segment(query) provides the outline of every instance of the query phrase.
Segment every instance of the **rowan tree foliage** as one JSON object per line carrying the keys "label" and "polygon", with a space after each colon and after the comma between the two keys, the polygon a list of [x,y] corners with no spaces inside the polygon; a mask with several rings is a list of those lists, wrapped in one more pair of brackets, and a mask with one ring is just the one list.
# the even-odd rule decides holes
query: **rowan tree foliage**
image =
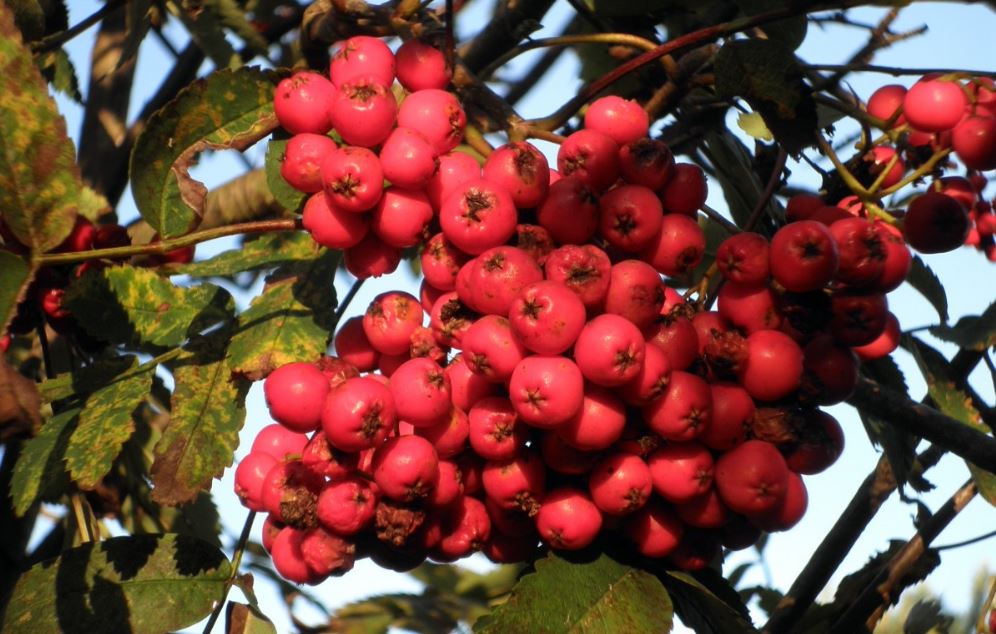
{"label": "rowan tree foliage", "polygon": [[[925,253],[975,247],[979,268],[996,259],[990,179],[996,166],[996,102],[991,69],[911,69],[874,67],[876,53],[923,33],[895,28],[905,2],[717,0],[565,1],[571,15],[559,35],[532,37],[559,4],[551,0],[415,2],[235,0],[111,0],[74,25],[62,0],[0,2],[0,334],[4,355],[0,361],[0,593],[3,631],[172,631],[225,617],[226,632],[275,631],[253,595],[254,580],[274,584],[291,605],[300,596],[329,615],[318,629],[296,621],[299,631],[382,632],[393,626],[430,633],[468,627],[481,632],[670,632],[675,617],[700,632],[854,632],[872,630],[907,587],[929,576],[945,555],[931,543],[975,496],[996,504],[995,410],[968,380],[978,366],[994,370],[996,307],[951,320],[947,295],[956,280],[942,279],[916,254],[900,274],[938,313],[910,320],[894,306],[899,325],[884,353],[864,349],[859,377],[842,395],[860,414],[867,435],[848,433],[847,443],[874,443],[881,455],[836,521],[788,591],[742,584],[742,568],[723,576],[719,533],[702,533],[677,557],[650,557],[627,546],[625,520],[607,522],[593,543],[574,551],[560,533],[519,561],[479,574],[457,565],[358,551],[425,584],[422,594],[383,594],[329,611],[317,595],[280,577],[263,546],[248,539],[257,514],[249,511],[237,540],[223,534],[214,484],[233,463],[251,385],[294,363],[315,363],[329,348],[361,281],[337,289],[334,281],[360,253],[316,244],[301,216],[307,197],[285,180],[289,138],[273,109],[279,82],[307,69],[326,76],[339,42],[357,35],[379,37],[392,48],[418,40],[442,52],[451,95],[467,118],[455,151],[480,163],[506,142],[537,141],[556,164],[557,144],[570,144],[597,98],[617,94],[646,113],[651,138],[666,145],[691,177],[708,175],[709,198],[678,214],[686,193],[658,196],[704,240],[693,259],[682,251],[665,282],[689,313],[707,311],[738,287],[717,251],[728,237],[753,232],[763,247],[789,222],[811,217],[814,195],[824,226],[845,217]],[[868,307],[830,304],[867,281],[860,264],[810,287],[792,261],[772,273],[787,340],[809,341],[808,325],[837,329],[838,342],[864,328]],[[816,603],[816,598],[888,497],[912,499],[931,488],[930,471],[946,455],[965,461],[972,476],[936,509],[920,503],[906,540],[891,543],[841,583],[832,602]],[[780,392],[774,366],[757,375],[737,374],[756,401],[775,401],[751,422],[751,437],[785,447],[802,442],[787,415],[800,381]],[[865,46],[833,66],[810,63],[796,53],[810,31],[832,22],[864,33]],[[517,110],[562,55],[578,56],[584,87],[575,94],[549,94],[547,115],[525,119]],[[900,97],[873,104],[848,85],[853,72],[926,78],[918,90],[938,89],[932,105]],[[691,353],[696,365],[679,380],[689,385],[729,372],[751,323],[735,323],[742,331]],[[227,150],[242,153],[245,171],[209,189],[191,173],[203,155]],[[137,55],[153,46],[167,49],[174,62],[157,75],[150,98],[135,102]],[[925,599],[885,620],[913,632],[951,626],[938,604]],[[81,87],[65,45],[87,29],[97,29],[88,85]],[[911,354],[929,390],[914,394],[889,352],[898,345]],[[85,116],[74,145],[52,94],[81,102]],[[632,234],[617,223],[599,233],[598,244],[620,261]],[[982,632],[993,595],[982,582],[971,613]],[[964,102],[949,124],[935,122],[948,89]],[[212,257],[194,256],[196,245],[220,238],[235,242]],[[411,177],[416,150],[400,164],[385,165],[395,183]],[[422,242],[394,249],[420,275]],[[629,440],[636,455],[670,442],[649,434]],[[852,8],[881,7],[877,24],[852,20]],[[586,380],[598,382],[586,353],[573,352]],[[166,28],[184,31],[186,45],[173,50]],[[528,203],[516,220],[545,224]],[[845,229],[819,229],[817,234],[842,243]],[[405,90],[377,87],[393,104]],[[852,317],[851,323],[830,325],[832,311]],[[957,345],[953,356],[936,349],[937,340]],[[231,587],[239,587],[248,603],[228,599]],[[125,212],[128,186],[139,215]],[[329,145],[344,142],[342,130],[324,137]],[[584,457],[577,436],[569,462]],[[661,271],[665,255],[646,257]],[[537,48],[525,65],[509,64]],[[544,332],[531,345],[552,345]],[[255,292],[247,306],[234,299]]]}

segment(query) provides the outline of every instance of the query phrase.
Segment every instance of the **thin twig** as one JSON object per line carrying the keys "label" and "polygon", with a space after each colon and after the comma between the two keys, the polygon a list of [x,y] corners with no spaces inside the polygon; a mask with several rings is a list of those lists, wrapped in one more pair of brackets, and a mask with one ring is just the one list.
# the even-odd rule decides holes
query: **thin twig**
{"label": "thin twig", "polygon": [[807,64],[803,67],[811,70],[822,71],[865,72],[884,74],[895,76],[918,75],[936,74],[943,75],[963,74],[967,76],[983,77],[996,77],[996,71],[988,70],[974,70],[939,68],[908,68],[878,65],[854,63],[856,64]]}
{"label": "thin twig", "polygon": [[611,33],[588,33],[532,39],[512,49],[496,59],[478,73],[478,77],[483,80],[487,80],[494,72],[519,55],[534,49],[582,44],[608,44],[629,46],[647,51],[651,51],[657,48],[658,44],[645,38],[628,33],[609,32]]}
{"label": "thin twig", "polygon": [[330,329],[334,332],[352,301],[360,290],[365,280],[366,279],[357,279],[351,286],[346,295],[339,304],[334,315],[333,321]]}
{"label": "thin twig", "polygon": [[204,634],[209,634],[217,621],[227,601],[228,594],[236,576],[237,576],[242,556],[248,542],[250,532],[256,515],[256,511],[250,511],[246,519],[234,553],[231,566],[232,574],[228,581],[226,582],[221,599],[211,615],[203,630]]}
{"label": "thin twig", "polygon": [[108,0],[101,8],[77,24],[65,30],[48,36],[36,42],[32,43],[31,47],[34,53],[45,53],[60,47],[97,23],[110,13],[128,2],[128,0]]}
{"label": "thin twig", "polygon": [[969,539],[940,546],[936,546],[934,550],[939,551],[950,550],[959,548],[970,545],[996,537],[996,530]]}
{"label": "thin twig", "polygon": [[298,219],[275,219],[229,225],[191,233],[186,235],[149,244],[63,253],[53,253],[37,255],[33,258],[35,266],[46,266],[80,262],[99,259],[128,257],[138,255],[163,254],[176,249],[195,245],[199,243],[218,238],[233,235],[287,231],[294,231],[300,228]]}

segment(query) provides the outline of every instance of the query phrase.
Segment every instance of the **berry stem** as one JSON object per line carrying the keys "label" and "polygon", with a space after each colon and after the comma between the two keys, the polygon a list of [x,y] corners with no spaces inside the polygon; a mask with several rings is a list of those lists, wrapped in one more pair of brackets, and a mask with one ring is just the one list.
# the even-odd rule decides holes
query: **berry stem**
{"label": "berry stem", "polygon": [[611,32],[609,33],[591,33],[532,39],[510,50],[495,60],[482,70],[477,76],[482,80],[486,80],[494,74],[497,70],[516,57],[526,52],[540,48],[575,45],[580,44],[606,44],[623,45],[641,49],[645,51],[652,51],[657,48],[658,44],[648,39],[627,33]]}
{"label": "berry stem", "polygon": [[[945,148],[937,151],[926,161],[915,170],[891,187],[882,190],[881,195],[886,196],[896,192],[908,185],[933,172],[938,163],[947,157],[951,152],[951,148]],[[886,169],[883,174],[887,172]]]}
{"label": "berry stem", "polygon": [[238,573],[241,560],[247,546],[251,529],[256,515],[256,511],[250,511],[247,516],[233,555],[231,568],[232,572],[223,590],[223,595],[211,615],[203,630],[204,634],[209,634],[213,628],[227,602],[227,597],[231,587]]}
{"label": "berry stem", "polygon": [[300,221],[295,219],[276,219],[234,224],[195,232],[182,236],[144,245],[135,245],[75,252],[38,254],[33,257],[33,264],[39,267],[74,263],[107,258],[117,258],[151,254],[163,254],[176,249],[191,246],[210,240],[231,235],[248,234],[300,230]]}

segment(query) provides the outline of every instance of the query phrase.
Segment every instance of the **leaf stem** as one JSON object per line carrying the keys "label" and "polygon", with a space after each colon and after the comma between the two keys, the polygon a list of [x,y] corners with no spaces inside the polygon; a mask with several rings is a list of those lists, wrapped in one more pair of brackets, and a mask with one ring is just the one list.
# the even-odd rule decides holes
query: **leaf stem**
{"label": "leaf stem", "polygon": [[299,230],[301,225],[297,219],[276,219],[234,224],[198,231],[182,236],[148,244],[73,252],[39,254],[32,257],[33,263],[38,267],[82,262],[90,260],[118,258],[152,254],[163,254],[176,249],[195,245],[202,242],[222,237],[234,235]]}
{"label": "leaf stem", "polygon": [[357,279],[352,285],[344,298],[339,304],[334,315],[331,330],[334,334],[341,320],[352,301],[364,284],[365,279]]}
{"label": "leaf stem", "polygon": [[945,148],[937,151],[926,161],[914,171],[895,184],[881,191],[881,195],[884,196],[894,193],[913,182],[931,173],[939,162],[948,156],[951,152],[951,148]]}
{"label": "leaf stem", "polygon": [[246,548],[253,523],[256,515],[256,511],[250,511],[247,516],[234,552],[232,560],[232,572],[231,576],[224,586],[222,598],[219,602],[210,616],[208,621],[205,625],[204,634],[209,634],[216,623],[227,601],[228,594],[235,578],[236,578],[243,554]]}

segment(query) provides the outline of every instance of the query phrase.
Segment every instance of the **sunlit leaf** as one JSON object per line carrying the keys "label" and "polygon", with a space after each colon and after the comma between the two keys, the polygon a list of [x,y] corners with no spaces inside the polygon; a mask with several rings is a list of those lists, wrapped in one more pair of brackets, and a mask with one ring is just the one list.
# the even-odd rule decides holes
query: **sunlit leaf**
{"label": "sunlit leaf", "polygon": [[133,195],[142,217],[164,238],[182,235],[196,226],[203,211],[207,190],[203,184],[191,178],[189,171],[201,151],[227,149],[244,150],[274,130],[277,124],[272,105],[275,75],[252,67],[233,70],[220,70],[188,86],[172,101],[153,115],[137,140],[131,155],[130,172]]}
{"label": "sunlit leaf", "polygon": [[255,239],[247,240],[237,248],[225,251],[207,260],[191,263],[178,268],[175,272],[195,277],[227,276],[242,272],[274,267],[313,258],[315,254],[315,244],[310,235],[304,232],[280,232],[264,234]]}
{"label": "sunlit leaf", "polygon": [[79,409],[72,409],[61,413],[48,420],[41,428],[39,434],[25,443],[14,469],[10,491],[16,515],[22,516],[36,501],[55,499],[64,492],[69,482],[64,462],[64,458],[69,439],[78,422]]}
{"label": "sunlit leaf", "polygon": [[661,582],[652,574],[621,564],[604,553],[592,561],[571,562],[553,553],[536,562],[536,571],[522,577],[509,598],[490,614],[478,620],[474,628],[476,632],[490,634],[510,632],[576,632],[617,634],[621,633],[670,632],[672,615],[671,601]]}

